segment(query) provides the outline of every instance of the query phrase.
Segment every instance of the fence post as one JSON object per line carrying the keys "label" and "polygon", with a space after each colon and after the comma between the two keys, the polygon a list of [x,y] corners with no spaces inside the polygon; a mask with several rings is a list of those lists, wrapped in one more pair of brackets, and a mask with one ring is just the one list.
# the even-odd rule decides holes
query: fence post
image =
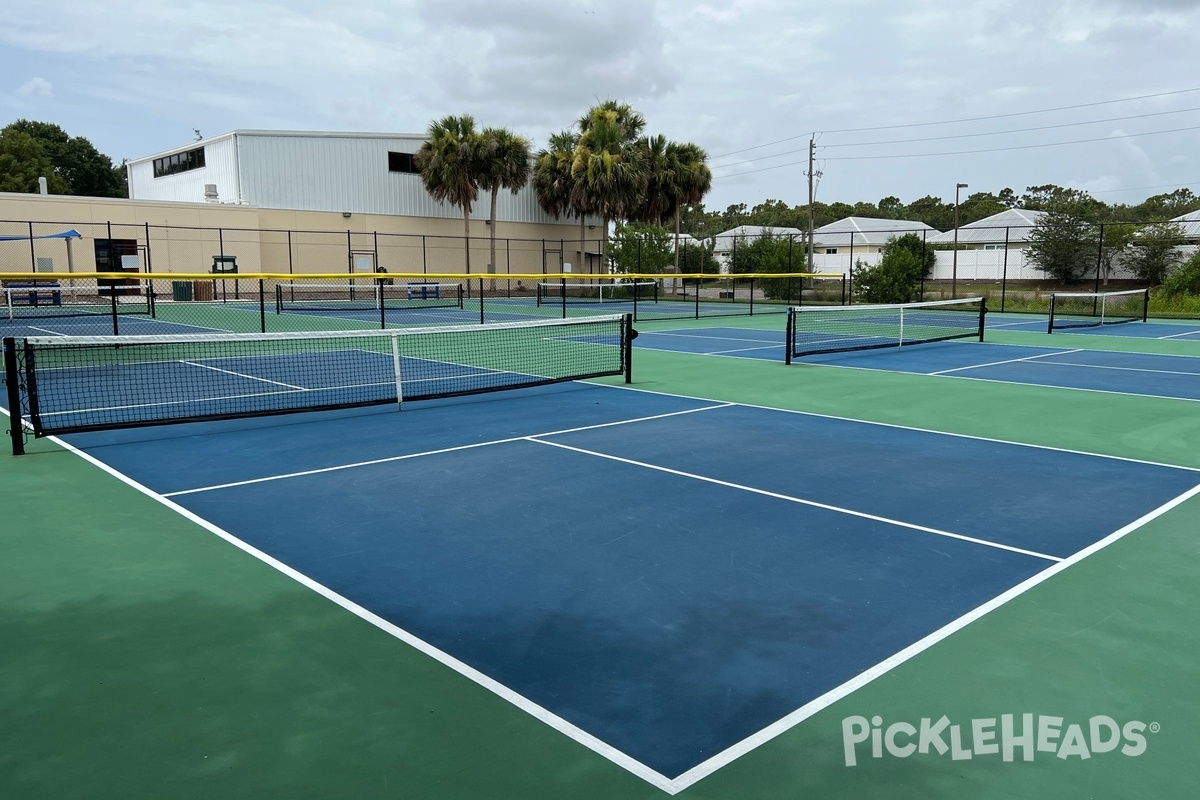
{"label": "fence post", "polygon": [[1001,300],[1000,311],[1003,313],[1005,309],[1006,297],[1006,289],[1007,269],[1009,242],[1009,236],[1010,228],[1006,225],[1005,232],[1005,236],[1002,275]]}

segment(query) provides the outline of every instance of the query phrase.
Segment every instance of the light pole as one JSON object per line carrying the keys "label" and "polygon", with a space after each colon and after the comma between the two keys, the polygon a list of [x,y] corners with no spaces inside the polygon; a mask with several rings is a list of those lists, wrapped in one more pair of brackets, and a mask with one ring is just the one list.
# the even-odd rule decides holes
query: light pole
{"label": "light pole", "polygon": [[968,188],[968,184],[964,183],[956,183],[954,215],[954,237],[952,261],[952,299],[957,299],[957,265],[958,243],[959,213],[959,191],[963,188]]}

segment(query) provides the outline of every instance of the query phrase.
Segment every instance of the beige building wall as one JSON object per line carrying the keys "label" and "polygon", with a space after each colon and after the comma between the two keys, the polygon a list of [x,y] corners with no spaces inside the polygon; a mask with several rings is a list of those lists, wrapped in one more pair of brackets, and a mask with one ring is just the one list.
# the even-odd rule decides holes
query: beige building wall
{"label": "beige building wall", "polygon": [[[246,206],[0,193],[0,237],[18,237],[0,243],[0,272],[26,272],[49,265],[56,272],[87,272],[95,270],[96,242],[112,239],[135,243],[142,270],[148,266],[155,272],[210,272],[214,256],[236,256],[239,272],[310,273],[341,273],[379,267],[393,273],[462,273],[468,271],[461,219],[270,209]],[[495,274],[561,272],[563,263],[571,263],[573,273],[597,270],[594,255],[589,269],[580,252],[580,227],[577,223],[551,224],[497,222]],[[491,226],[475,219],[471,223],[470,273],[488,273]],[[600,229],[585,228],[584,252],[599,251]],[[70,229],[78,230],[83,238],[70,240],[38,238]]]}

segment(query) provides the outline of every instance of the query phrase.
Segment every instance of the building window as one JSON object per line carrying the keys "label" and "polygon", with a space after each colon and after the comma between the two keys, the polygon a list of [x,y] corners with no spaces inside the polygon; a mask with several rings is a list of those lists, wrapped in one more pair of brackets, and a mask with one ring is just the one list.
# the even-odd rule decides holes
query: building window
{"label": "building window", "polygon": [[1006,249],[1004,244],[986,244],[982,246],[984,250],[1002,250]]}
{"label": "building window", "polygon": [[392,152],[388,151],[388,168],[390,172],[407,173],[415,174],[419,173],[419,169],[415,166],[413,154]]}
{"label": "building window", "polygon": [[825,250],[825,254],[830,255],[837,254],[838,251],[837,248],[826,248]]}
{"label": "building window", "polygon": [[154,178],[162,177],[205,167],[205,149],[201,147],[153,160]]}

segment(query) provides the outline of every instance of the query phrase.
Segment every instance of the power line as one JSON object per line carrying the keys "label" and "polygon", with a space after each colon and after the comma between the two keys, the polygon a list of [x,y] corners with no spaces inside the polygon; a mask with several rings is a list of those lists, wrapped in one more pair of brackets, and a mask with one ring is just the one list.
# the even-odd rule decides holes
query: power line
{"label": "power line", "polygon": [[[1000,119],[1093,107],[1176,95],[1200,91],[1200,87],[1118,99],[1029,111],[950,120],[883,126],[830,130],[823,133],[851,133],[923,127]],[[806,133],[709,157],[716,159],[807,137],[811,135]]]}
{"label": "power line", "polygon": [[[1200,107],[1185,109],[1088,121],[983,133],[960,134],[940,137],[933,137],[872,142],[833,144],[822,145],[823,148],[855,147],[928,142],[1002,135],[1066,128],[1168,115],[1196,111],[1200,111]],[[805,152],[806,148],[782,152],[743,161],[732,162],[717,166],[721,168],[727,168],[745,164],[751,164],[798,153]]]}
{"label": "power line", "polygon": [[[1044,148],[1086,143],[1113,141],[1123,137],[1108,136],[1104,137],[1029,145],[1013,146],[964,151],[951,151],[932,153],[898,154],[865,156],[830,156],[825,159],[843,161],[909,158],[957,155],[976,154]],[[1200,130],[1200,125],[1182,128],[1126,134],[1126,137],[1138,137]]]}

